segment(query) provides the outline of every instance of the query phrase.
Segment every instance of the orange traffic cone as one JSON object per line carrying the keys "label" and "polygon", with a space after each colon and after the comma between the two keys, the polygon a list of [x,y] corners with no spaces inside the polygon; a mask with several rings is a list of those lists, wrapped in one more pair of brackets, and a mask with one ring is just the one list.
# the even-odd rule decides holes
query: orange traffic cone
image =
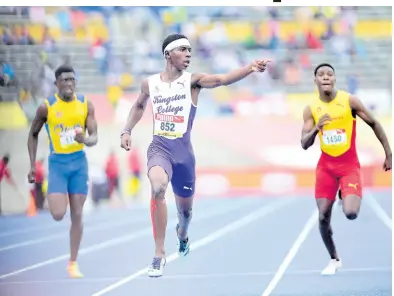
{"label": "orange traffic cone", "polygon": [[30,194],[29,207],[28,205],[27,213],[26,213],[28,217],[32,217],[37,215],[37,209],[35,204],[35,200],[33,196],[31,195]]}

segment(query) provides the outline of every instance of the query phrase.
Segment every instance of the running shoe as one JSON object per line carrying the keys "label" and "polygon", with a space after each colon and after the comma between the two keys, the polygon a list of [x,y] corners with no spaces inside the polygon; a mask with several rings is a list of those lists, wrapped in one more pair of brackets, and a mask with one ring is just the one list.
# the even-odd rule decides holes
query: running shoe
{"label": "running shoe", "polygon": [[342,267],[342,262],[341,260],[331,259],[328,264],[325,268],[321,273],[323,275],[332,275],[336,274],[337,270]]}
{"label": "running shoe", "polygon": [[151,277],[161,277],[163,274],[163,270],[166,263],[166,258],[154,257],[152,262],[148,270],[148,276]]}
{"label": "running shoe", "polygon": [[79,267],[77,262],[72,262],[70,261],[67,268],[68,273],[71,278],[81,278],[85,276],[80,272]]}
{"label": "running shoe", "polygon": [[176,227],[177,241],[178,251],[178,255],[183,256],[185,256],[189,254],[190,249],[189,238],[187,238],[184,240],[180,239],[178,235],[179,224],[178,223]]}

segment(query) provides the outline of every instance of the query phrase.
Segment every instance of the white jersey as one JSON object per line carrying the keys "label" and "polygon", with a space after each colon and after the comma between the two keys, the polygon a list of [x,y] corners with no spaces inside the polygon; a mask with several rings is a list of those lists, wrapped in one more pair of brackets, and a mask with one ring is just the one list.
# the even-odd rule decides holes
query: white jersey
{"label": "white jersey", "polygon": [[185,72],[177,79],[170,83],[161,81],[161,74],[156,74],[149,77],[149,91],[152,105],[154,124],[154,135],[166,138],[171,140],[183,137],[189,130],[189,118],[191,114],[191,110],[193,105],[191,91],[191,73],[187,72]]}

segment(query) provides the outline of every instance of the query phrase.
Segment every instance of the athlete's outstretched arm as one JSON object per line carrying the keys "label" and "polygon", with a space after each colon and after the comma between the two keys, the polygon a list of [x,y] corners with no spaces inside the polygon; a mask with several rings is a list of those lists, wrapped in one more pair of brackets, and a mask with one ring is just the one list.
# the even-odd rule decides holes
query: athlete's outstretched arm
{"label": "athlete's outstretched arm", "polygon": [[306,150],[311,146],[315,143],[314,142],[315,138],[319,131],[314,121],[311,110],[309,106],[306,106],[303,112],[303,119],[304,121],[302,130],[301,145],[304,150]]}
{"label": "athlete's outstretched arm", "polygon": [[38,140],[39,134],[43,126],[47,120],[48,112],[47,105],[44,103],[38,107],[35,117],[33,120],[28,137],[28,148],[30,160],[31,167],[30,172],[28,177],[30,182],[34,182],[35,177],[36,159]]}
{"label": "athlete's outstretched arm", "polygon": [[88,132],[89,136],[84,139],[84,144],[89,147],[96,145],[98,141],[98,132],[97,122],[95,116],[95,111],[94,106],[92,102],[88,100],[87,105],[88,103],[88,114],[86,120],[86,125]]}
{"label": "athlete's outstretched arm", "polygon": [[141,89],[136,101],[132,107],[129,113],[129,114],[124,130],[126,130],[131,131],[140,120],[141,119],[146,108],[149,97],[149,89],[148,80],[144,79],[141,84]]}
{"label": "athlete's outstretched arm", "polygon": [[[362,120],[370,126],[374,132],[376,136],[381,143],[385,152],[386,157],[386,161],[390,162],[388,169],[391,169],[391,164],[392,152],[385,132],[384,131],[382,126],[379,121],[375,119],[371,112],[366,109],[361,100],[354,96],[351,96],[349,100],[350,102],[350,106]],[[385,169],[388,164],[385,163]]]}
{"label": "athlete's outstretched arm", "polygon": [[271,60],[264,60],[260,61],[254,61],[249,65],[240,69],[235,70],[230,72],[226,74],[206,74],[204,73],[194,74],[192,78],[192,85],[196,85],[207,89],[211,88],[215,88],[221,86],[226,86],[234,83],[239,81],[243,79],[249,75],[254,72],[264,72],[267,64]]}

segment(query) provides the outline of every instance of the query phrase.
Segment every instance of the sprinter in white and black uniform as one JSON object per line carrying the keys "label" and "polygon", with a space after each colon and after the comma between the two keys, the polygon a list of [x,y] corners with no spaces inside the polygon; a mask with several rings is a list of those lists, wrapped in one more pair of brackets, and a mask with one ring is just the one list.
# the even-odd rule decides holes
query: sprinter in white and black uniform
{"label": "sprinter in white and black uniform", "polygon": [[165,193],[169,182],[171,182],[176,200],[179,221],[176,228],[178,241],[178,254],[185,257],[189,252],[188,228],[192,215],[192,209],[195,186],[195,159],[190,136],[196,112],[199,92],[204,88],[213,88],[234,83],[246,77],[253,72],[264,72],[269,60],[263,60],[255,61],[249,65],[226,74],[199,74],[186,72],[191,60],[191,46],[185,35],[173,34],[165,39],[162,46],[162,52],[167,62],[165,71],[149,77],[141,82],[141,91],[134,106],[132,107],[125,127],[121,134],[121,147],[128,151],[131,146],[131,132],[143,115],[149,98],[152,102],[154,123],[153,140],[148,149],[148,177],[150,181],[152,193],[151,206],[151,214],[156,248],[153,260],[148,272],[149,277],[158,277],[162,275],[165,264],[165,249],[164,245],[167,220],[167,207],[165,201]]}

